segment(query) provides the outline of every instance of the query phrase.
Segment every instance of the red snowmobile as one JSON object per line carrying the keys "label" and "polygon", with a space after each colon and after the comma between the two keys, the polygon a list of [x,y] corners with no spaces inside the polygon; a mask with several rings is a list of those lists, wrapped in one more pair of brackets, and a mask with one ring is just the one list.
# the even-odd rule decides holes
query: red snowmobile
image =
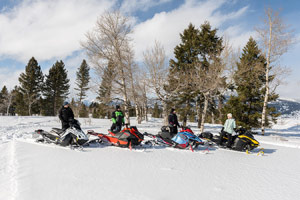
{"label": "red snowmobile", "polygon": [[97,133],[92,130],[88,131],[87,134],[98,136],[100,140],[99,143],[106,142],[110,143],[113,145],[121,147],[127,147],[131,149],[132,149],[132,146],[136,146],[140,144],[144,139],[144,138],[143,134],[139,132],[136,126],[132,126],[128,127],[128,125],[125,125],[125,128],[119,132],[116,133],[109,130],[108,133],[109,134]]}

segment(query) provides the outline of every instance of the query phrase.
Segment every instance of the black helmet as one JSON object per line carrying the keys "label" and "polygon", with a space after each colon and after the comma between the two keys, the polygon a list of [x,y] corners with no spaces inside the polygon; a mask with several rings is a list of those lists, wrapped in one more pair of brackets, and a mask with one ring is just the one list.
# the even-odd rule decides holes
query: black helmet
{"label": "black helmet", "polygon": [[116,105],[116,109],[120,109],[120,105]]}

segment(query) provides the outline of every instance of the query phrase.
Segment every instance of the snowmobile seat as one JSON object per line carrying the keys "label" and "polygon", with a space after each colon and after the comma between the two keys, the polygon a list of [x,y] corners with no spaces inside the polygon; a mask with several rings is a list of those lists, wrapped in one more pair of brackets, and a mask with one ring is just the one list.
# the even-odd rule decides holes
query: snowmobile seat
{"label": "snowmobile seat", "polygon": [[203,132],[198,136],[201,138],[210,139],[210,141],[213,137],[213,134],[210,132]]}
{"label": "snowmobile seat", "polygon": [[162,126],[161,131],[162,132],[170,132],[170,127],[168,126]]}
{"label": "snowmobile seat", "polygon": [[159,132],[158,135],[162,138],[172,139],[173,136],[172,136],[170,132],[166,131],[162,131],[164,132]]}
{"label": "snowmobile seat", "polygon": [[64,133],[65,130],[63,129],[56,128],[52,128],[53,131],[59,135],[63,133]]}

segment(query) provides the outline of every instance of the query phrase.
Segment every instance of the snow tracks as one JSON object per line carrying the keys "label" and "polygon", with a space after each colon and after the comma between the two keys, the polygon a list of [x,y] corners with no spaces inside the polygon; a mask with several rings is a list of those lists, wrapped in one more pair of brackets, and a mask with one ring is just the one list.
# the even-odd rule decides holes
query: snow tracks
{"label": "snow tracks", "polygon": [[17,199],[18,191],[18,163],[16,155],[16,141],[12,140],[4,143],[4,142],[0,143],[0,164],[1,162],[0,169],[0,189],[1,187],[0,199],[5,199],[10,200]]}

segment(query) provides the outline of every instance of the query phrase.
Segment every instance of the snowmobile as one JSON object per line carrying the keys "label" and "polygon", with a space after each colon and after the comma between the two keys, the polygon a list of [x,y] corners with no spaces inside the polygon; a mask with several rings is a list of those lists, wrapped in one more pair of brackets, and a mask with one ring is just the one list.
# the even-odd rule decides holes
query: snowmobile
{"label": "snowmobile", "polygon": [[185,149],[189,147],[190,147],[193,152],[193,148],[197,148],[199,145],[203,145],[205,143],[198,137],[197,137],[189,127],[182,127],[182,128],[176,135],[172,135],[170,131],[170,127],[166,126],[163,126],[160,132],[156,135],[155,135],[147,133],[144,134],[152,139],[147,142],[151,142],[153,144],[168,146],[176,148]]}
{"label": "snowmobile", "polygon": [[[230,149],[238,151],[250,151],[259,146],[259,142],[255,139],[251,132],[246,130],[246,129],[241,127],[235,130],[238,135],[233,136],[233,141],[231,146]],[[215,143],[218,144],[220,140],[220,135],[213,135],[212,133],[208,132],[204,132],[199,135],[200,138],[206,139]],[[227,139],[226,134],[223,138],[224,143],[227,143]],[[219,146],[222,147],[224,146]]]}
{"label": "snowmobile", "polygon": [[144,139],[144,135],[138,131],[137,127],[135,126],[130,126],[129,128],[127,124],[126,124],[124,129],[119,132],[113,132],[110,130],[108,130],[109,134],[97,133],[92,130],[90,130],[86,133],[92,135],[99,137],[99,141],[100,143],[105,142],[107,142],[113,145],[121,147],[127,147],[131,149],[132,149],[132,146],[136,146],[141,144],[141,143]]}
{"label": "snowmobile", "polygon": [[36,140],[38,142],[52,143],[57,144],[63,146],[82,147],[89,140],[87,136],[81,129],[80,124],[78,120],[71,120],[69,124],[70,126],[69,128],[65,130],[57,128],[51,128],[53,129],[49,132],[46,131],[41,129],[36,130],[35,132],[41,136],[41,137]]}

